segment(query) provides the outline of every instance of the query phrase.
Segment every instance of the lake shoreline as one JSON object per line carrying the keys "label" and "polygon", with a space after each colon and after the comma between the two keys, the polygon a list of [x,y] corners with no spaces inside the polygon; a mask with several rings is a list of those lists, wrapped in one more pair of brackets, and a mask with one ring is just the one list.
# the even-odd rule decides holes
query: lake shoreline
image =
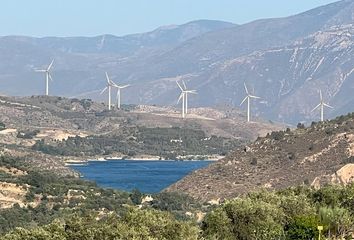
{"label": "lake shoreline", "polygon": [[146,193],[155,193],[159,192],[178,181],[195,170],[206,167],[214,162],[210,161],[190,161],[160,160],[156,161],[120,160],[110,160],[106,161],[92,161],[85,163],[74,164],[70,167],[74,170],[79,173],[81,178],[84,179],[96,182],[98,186],[106,188],[120,189],[126,191],[131,191],[134,189],[139,189],[139,191]]}
{"label": "lake shoreline", "polygon": [[175,161],[211,161],[211,162],[215,161],[215,162],[225,157],[226,156],[215,155],[209,156],[208,155],[206,159],[201,160],[195,159],[178,159],[174,160],[168,159],[161,159],[160,157],[154,156],[147,156],[139,155],[141,156],[136,156],[133,158],[125,158],[120,156],[114,157],[94,157],[90,158],[74,157],[65,159],[65,166],[85,165],[91,162],[97,162],[118,161],[139,161],[154,162],[159,161],[163,162],[164,161],[168,162]]}

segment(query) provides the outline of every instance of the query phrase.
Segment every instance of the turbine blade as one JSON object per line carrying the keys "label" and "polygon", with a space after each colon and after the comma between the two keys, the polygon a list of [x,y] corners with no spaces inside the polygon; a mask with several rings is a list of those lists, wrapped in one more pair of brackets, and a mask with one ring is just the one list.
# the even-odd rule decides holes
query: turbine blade
{"label": "turbine blade", "polygon": [[246,96],[240,104],[240,106],[246,101],[249,96]]}
{"label": "turbine blade", "polygon": [[121,86],[117,86],[122,89],[132,86],[129,84],[126,85]]}
{"label": "turbine blade", "polygon": [[45,70],[35,70],[35,72],[48,72]]}
{"label": "turbine blade", "polygon": [[48,72],[50,69],[51,69],[54,62],[54,59],[53,59],[47,69]]}
{"label": "turbine blade", "polygon": [[250,98],[259,99],[260,99],[260,97],[251,95],[249,95]]}
{"label": "turbine blade", "polygon": [[184,80],[182,80],[182,84],[183,84],[185,90],[187,90],[186,84],[185,84]]}
{"label": "turbine blade", "polygon": [[111,81],[109,77],[107,72],[105,72],[107,82],[109,83],[107,84],[110,84],[110,80]]}
{"label": "turbine blade", "polygon": [[244,87],[247,94],[248,96],[249,94],[249,93],[246,85],[244,81]]}
{"label": "turbine blade", "polygon": [[316,107],[311,110],[311,112],[315,111],[317,109],[321,106],[321,103],[316,106]]}
{"label": "turbine blade", "polygon": [[178,82],[177,80],[176,82],[181,91],[185,91],[184,90]]}
{"label": "turbine blade", "polygon": [[113,82],[111,80],[111,82],[107,84],[113,87],[118,88],[119,88],[119,86]]}
{"label": "turbine blade", "polygon": [[119,88],[119,87],[116,83],[111,80],[110,79],[108,84],[114,87]]}
{"label": "turbine blade", "polygon": [[177,105],[184,96],[184,92],[182,92],[179,97],[177,103]]}
{"label": "turbine blade", "polygon": [[190,93],[197,93],[197,91],[195,90],[188,90],[183,92]]}
{"label": "turbine blade", "polygon": [[100,94],[103,94],[108,88],[109,87],[105,87],[101,92]]}
{"label": "turbine blade", "polygon": [[329,108],[333,109],[335,108],[325,103],[323,105]]}
{"label": "turbine blade", "polygon": [[319,90],[320,98],[321,101],[323,101],[323,97],[322,92],[323,91]]}
{"label": "turbine blade", "polygon": [[48,76],[51,81],[53,81],[51,74],[48,72]]}

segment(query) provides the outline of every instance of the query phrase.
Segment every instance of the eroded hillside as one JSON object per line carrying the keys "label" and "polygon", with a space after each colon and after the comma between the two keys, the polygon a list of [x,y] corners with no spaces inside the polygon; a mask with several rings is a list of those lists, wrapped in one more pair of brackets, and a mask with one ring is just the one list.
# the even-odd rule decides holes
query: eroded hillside
{"label": "eroded hillside", "polygon": [[342,184],[346,184],[354,180],[354,157],[353,153],[354,141],[354,113],[339,117],[335,120],[317,123],[313,123],[311,127],[305,129],[301,124],[295,131],[287,130],[273,133],[258,139],[253,143],[238,149],[225,158],[203,169],[198,170],[168,188],[167,191],[178,191],[185,192],[198,199],[207,200],[235,197],[258,188],[277,189],[304,184],[318,187],[330,182]]}

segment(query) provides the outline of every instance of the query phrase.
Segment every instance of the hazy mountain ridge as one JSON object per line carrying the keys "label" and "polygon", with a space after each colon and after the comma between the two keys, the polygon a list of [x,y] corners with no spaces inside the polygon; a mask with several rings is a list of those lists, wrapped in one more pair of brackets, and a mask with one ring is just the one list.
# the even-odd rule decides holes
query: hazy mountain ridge
{"label": "hazy mountain ridge", "polygon": [[[91,38],[50,38],[36,39],[4,37],[0,39],[0,80],[0,91],[12,95],[28,95],[41,93],[43,82],[40,75],[33,72],[34,68],[44,65],[54,56],[56,60],[53,75],[55,80],[52,84],[52,94],[60,95],[102,99],[97,92],[104,87],[104,72],[108,71],[114,81],[133,84],[132,88],[125,91],[123,101],[128,103],[174,105],[179,92],[174,81],[184,79],[189,87],[200,92],[190,100],[193,106],[238,105],[244,96],[243,82],[247,82],[250,88],[264,99],[254,103],[253,114],[274,120],[295,123],[302,121],[310,122],[318,119],[316,113],[309,113],[318,100],[317,89],[322,88],[327,102],[335,104],[335,110],[326,112],[326,116],[330,117],[350,111],[353,100],[350,94],[352,61],[348,61],[352,44],[351,36],[353,19],[354,2],[346,0],[314,9],[300,14],[284,18],[260,20],[241,25],[210,21],[198,21],[179,26],[163,27],[149,33],[117,37],[108,35]],[[17,88],[19,81],[24,89]],[[26,45],[28,41],[33,43]]]}
{"label": "hazy mountain ridge", "polygon": [[2,39],[8,39],[14,41],[26,43],[33,46],[65,53],[92,54],[114,54],[120,56],[128,56],[133,55],[140,51],[144,48],[169,49],[183,42],[208,32],[224,28],[229,28],[237,25],[231,23],[211,20],[199,20],[186,23],[186,24],[161,27],[150,32],[134,34],[123,36],[117,36],[108,34],[92,37],[44,37],[38,38],[22,36],[10,36],[2,37]]}

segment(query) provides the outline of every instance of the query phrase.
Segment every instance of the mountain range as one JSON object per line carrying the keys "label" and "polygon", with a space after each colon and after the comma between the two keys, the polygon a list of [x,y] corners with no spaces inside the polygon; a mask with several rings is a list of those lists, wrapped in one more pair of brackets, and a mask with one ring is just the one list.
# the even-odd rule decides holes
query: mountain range
{"label": "mountain range", "polygon": [[175,106],[179,92],[175,80],[185,80],[189,88],[197,90],[199,94],[190,98],[190,104],[194,106],[229,106],[238,107],[245,94],[243,87],[244,81],[254,95],[260,96],[262,100],[253,102],[252,114],[266,119],[294,124],[298,122],[310,122],[319,119],[319,112],[310,112],[320,101],[318,91],[322,90],[325,101],[335,107],[324,112],[327,118],[353,111],[354,97],[352,93],[354,86],[354,63],[351,57],[354,44],[354,0],[343,0],[299,14],[283,18],[265,19],[239,25],[218,21],[204,20],[191,22],[183,25],[162,27],[148,33],[130,35],[121,37],[106,35],[94,37],[72,37],[68,38],[52,37],[38,38],[18,36],[5,36],[0,38],[0,93],[4,95],[36,95],[44,93],[44,77],[33,71],[37,68],[42,68],[54,58],[53,79],[51,86],[53,95],[82,98],[105,99],[98,93],[105,86],[104,71],[109,72],[113,81],[124,84],[129,83],[132,87],[123,92],[123,101],[126,103]]}

